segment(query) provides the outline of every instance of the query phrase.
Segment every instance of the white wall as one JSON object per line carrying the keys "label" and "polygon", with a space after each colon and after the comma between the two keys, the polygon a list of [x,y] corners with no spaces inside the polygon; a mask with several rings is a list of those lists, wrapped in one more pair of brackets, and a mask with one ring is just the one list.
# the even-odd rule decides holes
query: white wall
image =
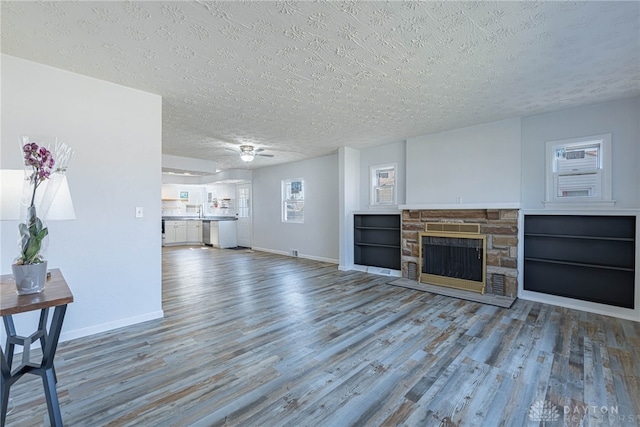
{"label": "white wall", "polygon": [[354,243],[353,212],[360,209],[359,202],[359,195],[361,191],[360,178],[359,172],[360,166],[360,151],[347,147],[341,147],[338,154],[339,160],[339,202],[338,206],[339,210],[339,269],[344,270],[349,270],[353,268],[354,264]]}
{"label": "white wall", "polygon": [[219,182],[231,182],[235,183],[251,181],[252,174],[251,170],[245,169],[231,169],[210,175],[180,175],[164,173],[162,175],[162,184],[168,184],[201,185],[211,184]]}
{"label": "white wall", "polygon": [[[602,314],[640,321],[640,191],[640,97],[635,97],[523,118],[522,123],[522,214],[611,215],[627,215],[636,216],[636,269],[635,310],[539,293],[523,290],[523,271],[519,271],[519,297],[526,299]],[[567,209],[557,210],[544,209],[542,202],[545,197],[545,145],[547,141],[559,140],[608,133],[612,135],[611,151],[612,155],[612,197],[616,202],[613,208],[599,209]],[[519,263],[524,258],[524,248],[521,242],[519,250]],[[523,242],[523,223],[521,218],[519,241]]]}
{"label": "white wall", "polygon": [[217,168],[217,163],[214,161],[177,156],[162,154],[162,167],[164,168],[177,170],[204,173],[210,175],[215,175]]}
{"label": "white wall", "polygon": [[[206,193],[211,193],[213,199],[217,199],[219,203],[217,209],[213,203],[205,203],[206,206],[205,212],[207,215],[218,216],[235,216],[237,211],[236,196],[236,184],[216,184],[214,185],[207,185],[205,188],[205,202],[209,199]],[[223,199],[230,199],[226,208],[219,202]]]}
{"label": "white wall", "polygon": [[521,131],[520,118],[516,118],[407,139],[406,147],[406,205],[448,205],[457,203],[457,198],[461,198],[463,204],[479,204],[520,203],[521,153]]}
{"label": "white wall", "polygon": [[522,123],[522,207],[526,209],[540,209],[544,207],[542,203],[545,197],[545,142],[594,135],[612,133],[612,197],[616,202],[615,209],[640,208],[639,189],[640,177],[640,98],[636,97],[604,103],[523,118]]}
{"label": "white wall", "polygon": [[[161,97],[8,56],[2,54],[2,131],[0,167],[18,169],[22,167],[19,139],[22,134],[57,137],[69,144],[75,151],[67,173],[77,219],[49,223],[49,246],[46,254],[50,268],[60,268],[74,295],[75,301],[69,305],[61,339],[69,339],[162,316],[161,293],[161,201]],[[17,221],[2,221],[0,232],[1,243],[0,272],[9,275],[11,262],[17,255]],[[15,317],[18,333],[31,333],[37,318],[34,312]],[[144,208],[144,218],[135,218],[135,209],[139,206]]]}
{"label": "white wall", "polygon": [[[253,170],[253,245],[254,249],[271,251],[277,253],[288,254],[291,249],[298,249],[299,256],[338,263],[339,198],[338,193],[338,158],[336,154],[317,158]],[[305,187],[305,215],[303,224],[281,223],[281,180],[303,178]]]}
{"label": "white wall", "polygon": [[406,142],[403,141],[360,150],[360,210],[379,209],[389,209],[389,206],[383,207],[370,206],[370,196],[371,191],[370,170],[371,166],[375,166],[389,164],[396,164],[396,178],[397,204],[401,205],[405,204],[406,197]]}

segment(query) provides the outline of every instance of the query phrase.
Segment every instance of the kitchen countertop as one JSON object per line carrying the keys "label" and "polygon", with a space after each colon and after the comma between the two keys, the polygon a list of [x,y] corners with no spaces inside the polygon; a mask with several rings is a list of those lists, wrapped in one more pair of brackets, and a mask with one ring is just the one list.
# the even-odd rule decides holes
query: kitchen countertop
{"label": "kitchen countertop", "polygon": [[181,216],[163,216],[162,219],[169,221],[173,220],[174,221],[233,221],[237,219],[233,216],[209,216],[203,217]]}

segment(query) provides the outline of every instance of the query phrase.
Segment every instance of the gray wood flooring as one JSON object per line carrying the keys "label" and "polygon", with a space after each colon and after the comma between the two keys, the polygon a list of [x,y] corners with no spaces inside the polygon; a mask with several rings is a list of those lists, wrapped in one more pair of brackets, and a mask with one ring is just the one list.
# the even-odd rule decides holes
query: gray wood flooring
{"label": "gray wood flooring", "polygon": [[[61,344],[56,359],[58,388],[63,418],[67,426],[486,426],[597,425],[640,426],[640,323],[519,300],[509,309],[388,285],[393,278],[337,270],[336,265],[251,251],[176,247],[163,249],[163,303],[165,318]],[[8,426],[34,426],[49,425],[42,386],[37,377],[23,377],[10,392],[15,408],[7,418]]]}

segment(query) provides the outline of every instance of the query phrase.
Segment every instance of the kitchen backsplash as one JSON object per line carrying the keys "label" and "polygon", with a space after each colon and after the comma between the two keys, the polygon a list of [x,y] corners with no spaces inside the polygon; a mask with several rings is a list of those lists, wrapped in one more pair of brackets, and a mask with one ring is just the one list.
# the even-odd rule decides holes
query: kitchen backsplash
{"label": "kitchen backsplash", "polygon": [[191,216],[195,217],[202,216],[235,216],[235,210],[233,207],[233,200],[231,199],[224,204],[218,202],[218,207],[215,207],[215,203],[206,203],[203,205],[192,205],[185,201],[175,200],[162,200],[162,216]]}
{"label": "kitchen backsplash", "polygon": [[205,186],[164,184],[162,190],[162,216],[191,216],[195,217],[204,216],[235,216],[235,201],[232,197],[235,193],[235,187],[225,185]]}

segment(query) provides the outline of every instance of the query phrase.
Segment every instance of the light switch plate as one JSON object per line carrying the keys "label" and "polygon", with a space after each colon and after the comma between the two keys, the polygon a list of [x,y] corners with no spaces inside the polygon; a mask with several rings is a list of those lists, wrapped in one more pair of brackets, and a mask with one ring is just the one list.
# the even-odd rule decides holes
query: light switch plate
{"label": "light switch plate", "polygon": [[143,207],[136,207],[136,211],[135,212],[136,218],[142,218],[143,216]]}

